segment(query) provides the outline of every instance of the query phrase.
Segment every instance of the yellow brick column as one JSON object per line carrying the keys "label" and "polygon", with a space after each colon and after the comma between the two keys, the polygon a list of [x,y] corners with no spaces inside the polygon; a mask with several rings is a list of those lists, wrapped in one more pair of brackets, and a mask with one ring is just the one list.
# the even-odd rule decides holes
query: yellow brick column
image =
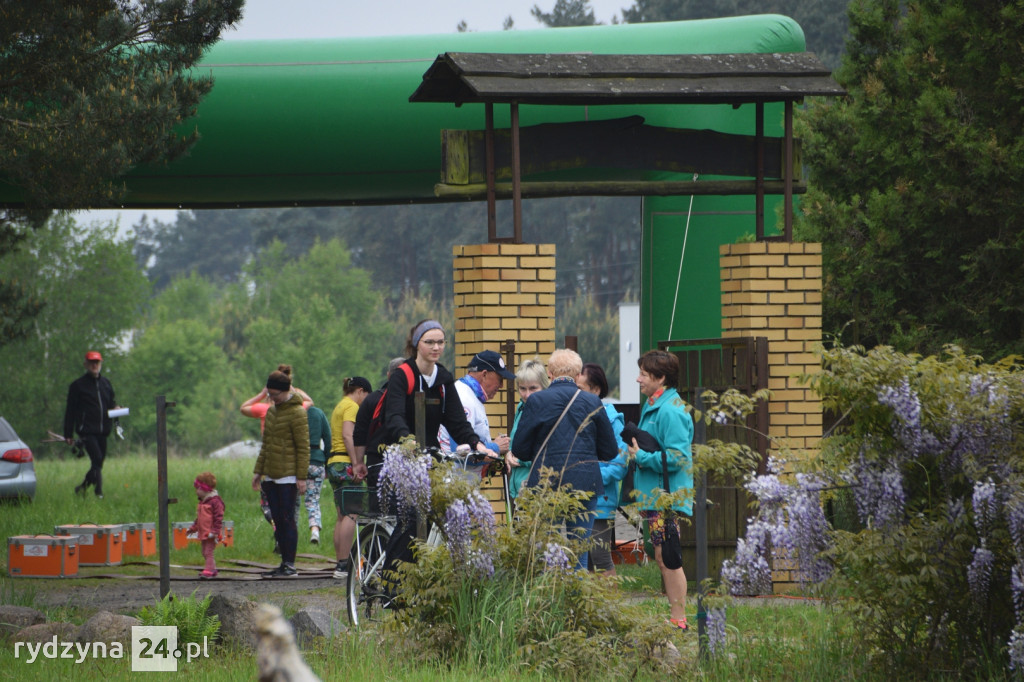
{"label": "yellow brick column", "polygon": [[798,379],[798,375],[816,373],[821,369],[813,348],[822,341],[821,318],[822,269],[820,243],[755,242],[720,246],[723,323],[723,337],[766,337],[768,341],[768,385],[772,393],[769,409],[772,450],[784,447],[805,451],[818,449],[822,435],[822,408],[820,399]]}
{"label": "yellow brick column", "polygon": [[[820,399],[797,378],[802,373],[813,374],[821,370],[813,349],[822,342],[821,315],[822,268],[820,243],[757,242],[720,246],[720,259],[724,337],[766,337],[768,341],[768,387],[773,392],[769,405],[769,433],[771,454],[787,447],[802,456],[814,456],[819,449],[822,436],[822,407]],[[789,592],[796,588],[799,577],[794,570],[796,564],[788,558],[777,558],[772,562],[774,592]]]}
{"label": "yellow brick column", "polygon": [[[515,363],[510,369],[514,372],[522,360],[538,355],[545,360],[555,347],[555,244],[540,244],[487,243],[475,245],[456,245],[453,250],[455,337],[455,365],[452,372],[459,378],[473,355],[483,350],[501,351],[501,344],[511,338],[516,344]],[[497,399],[486,404],[492,431],[508,433],[512,426],[508,424],[503,390]]]}

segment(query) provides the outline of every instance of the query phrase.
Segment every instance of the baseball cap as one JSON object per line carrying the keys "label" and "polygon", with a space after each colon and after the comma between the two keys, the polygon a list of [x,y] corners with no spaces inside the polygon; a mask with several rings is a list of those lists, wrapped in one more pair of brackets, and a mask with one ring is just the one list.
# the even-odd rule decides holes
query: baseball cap
{"label": "baseball cap", "polygon": [[504,361],[500,354],[491,350],[485,350],[476,354],[466,366],[470,369],[494,371],[504,378],[509,379],[514,379],[515,375],[507,369]]}
{"label": "baseball cap", "polygon": [[85,356],[85,360],[90,361],[102,361],[102,356],[100,352],[94,351],[88,351]]}

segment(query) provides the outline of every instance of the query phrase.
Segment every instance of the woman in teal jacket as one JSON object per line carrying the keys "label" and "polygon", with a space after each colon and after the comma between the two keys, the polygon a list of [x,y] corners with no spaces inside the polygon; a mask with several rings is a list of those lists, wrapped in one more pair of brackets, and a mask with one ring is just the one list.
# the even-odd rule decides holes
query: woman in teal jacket
{"label": "woman in teal jacket", "polygon": [[[624,417],[612,405],[605,402],[604,407],[610,421],[618,449],[618,455],[612,460],[599,462],[605,492],[597,497],[592,538],[595,543],[589,554],[588,568],[616,575],[611,553],[611,543],[614,537],[614,521],[619,502],[620,483],[625,476],[628,465],[628,450],[620,435],[624,426]],[[586,363],[576,381],[578,388],[594,394],[603,400],[608,394],[608,382],[603,369],[595,363]]]}
{"label": "woman in teal jacket", "polygon": [[[678,358],[674,354],[658,350],[653,350],[644,354],[638,361],[640,372],[637,379],[641,393],[647,397],[642,406],[639,428],[651,434],[663,449],[657,452],[648,452],[640,449],[635,438],[630,444],[629,452],[636,462],[634,483],[642,514],[648,523],[656,560],[662,575],[670,607],[669,623],[682,630],[688,629],[685,613],[687,582],[682,568],[670,569],[665,566],[662,555],[666,522],[676,524],[675,515],[653,508],[659,490],[665,489],[665,471],[667,470],[670,492],[693,488],[692,467],[692,455],[693,421],[675,387],[679,376]],[[692,501],[688,498],[685,502],[673,506],[674,512],[692,515]]]}
{"label": "woman in teal jacket", "polygon": [[[525,402],[532,394],[547,388],[550,381],[543,363],[539,358],[522,361],[516,375],[516,380],[521,399],[517,407],[512,428],[510,432],[510,442],[515,435]],[[508,452],[505,458],[509,476],[509,497],[514,501],[519,491],[529,476],[531,462],[518,459],[512,452]]]}

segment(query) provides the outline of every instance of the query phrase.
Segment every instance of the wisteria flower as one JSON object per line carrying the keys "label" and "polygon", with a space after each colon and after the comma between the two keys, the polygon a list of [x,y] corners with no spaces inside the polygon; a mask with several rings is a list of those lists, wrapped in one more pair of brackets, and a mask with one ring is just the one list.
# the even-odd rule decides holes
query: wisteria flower
{"label": "wisteria flower", "polygon": [[399,514],[409,514],[419,511],[426,511],[430,506],[431,490],[429,471],[432,463],[429,454],[408,455],[398,446],[389,446],[384,454],[384,459],[379,478],[378,496],[383,508],[387,508],[389,500],[393,498]]}

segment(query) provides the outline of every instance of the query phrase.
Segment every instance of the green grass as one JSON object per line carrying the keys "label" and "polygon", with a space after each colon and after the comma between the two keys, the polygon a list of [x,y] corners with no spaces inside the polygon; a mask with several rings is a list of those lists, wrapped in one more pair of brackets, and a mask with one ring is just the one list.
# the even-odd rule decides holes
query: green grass
{"label": "green grass", "polygon": [[[799,600],[775,600],[736,604],[728,609],[728,645],[724,654],[702,665],[698,659],[695,604],[691,594],[689,609],[691,633],[673,636],[682,656],[682,674],[706,680],[758,679],[763,680],[883,679],[870,671],[865,658],[852,649],[857,636],[842,611]],[[55,524],[156,522],[157,472],[154,454],[109,458],[104,469],[106,499],[74,496],[73,490],[87,467],[85,460],[37,460],[38,492],[35,502],[5,505],[0,510],[0,528],[5,536],[52,533]],[[218,476],[218,488],[227,505],[226,518],[235,522],[235,547],[217,549],[218,560],[235,558],[276,564],[270,527],[260,513],[257,493],[250,488],[252,460],[212,461],[197,457],[176,457],[169,459],[169,494],[180,502],[171,506],[170,521],[192,521],[197,501],[191,483],[196,474],[208,468]],[[312,646],[304,653],[308,664],[322,679],[443,680],[482,680],[481,671],[469,665],[448,669],[435,664],[409,661],[393,652],[404,650],[406,644],[387,631],[365,630]],[[0,638],[0,680],[97,679],[126,680],[140,677],[131,673],[129,651],[123,660],[90,660],[80,665],[68,660],[38,660],[32,664],[14,658],[13,645]],[[256,672],[255,656],[251,653],[219,648],[208,659],[179,664],[178,678],[201,680],[252,680]],[[633,579],[625,586],[652,615],[667,616],[667,604],[660,592],[660,577],[653,561],[645,566],[619,566],[619,574]],[[82,578],[71,580],[43,580],[4,578],[0,580],[0,603],[32,605],[38,590],[59,590],[67,584],[89,584],[107,590],[110,583]],[[330,534],[335,516],[332,495],[322,496],[325,544],[310,546],[307,533],[300,531],[300,551],[331,556]],[[49,619],[82,623],[90,614],[71,607],[48,608]],[[199,565],[203,559],[197,544],[182,550],[172,550],[171,563]],[[526,681],[550,679],[517,667],[500,678]],[[117,572],[154,573],[154,566],[122,566]],[[109,572],[113,569],[86,567],[81,572]],[[286,599],[280,603],[287,615],[294,611]]]}

